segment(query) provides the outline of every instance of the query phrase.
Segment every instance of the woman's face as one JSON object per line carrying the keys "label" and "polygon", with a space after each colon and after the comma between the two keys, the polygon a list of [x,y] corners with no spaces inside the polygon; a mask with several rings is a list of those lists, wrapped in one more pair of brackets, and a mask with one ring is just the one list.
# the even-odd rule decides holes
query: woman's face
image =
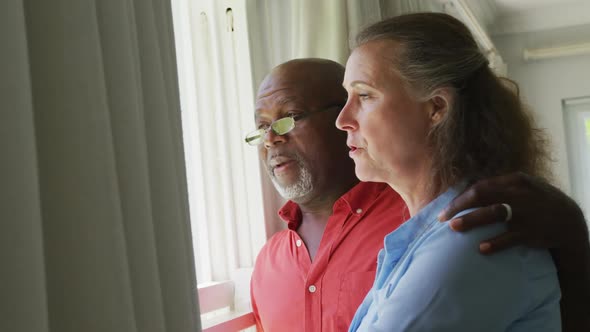
{"label": "woman's face", "polygon": [[348,93],[348,99],[336,122],[337,127],[348,134],[347,143],[350,149],[350,157],[354,160],[356,175],[363,181],[396,183],[396,179],[409,179],[429,171],[429,154],[427,144],[427,136],[433,122],[434,104],[430,101],[423,102],[410,95],[404,86],[400,77],[392,70],[393,64],[391,57],[399,46],[394,41],[373,41],[362,45],[354,50],[348,60],[343,84]]}

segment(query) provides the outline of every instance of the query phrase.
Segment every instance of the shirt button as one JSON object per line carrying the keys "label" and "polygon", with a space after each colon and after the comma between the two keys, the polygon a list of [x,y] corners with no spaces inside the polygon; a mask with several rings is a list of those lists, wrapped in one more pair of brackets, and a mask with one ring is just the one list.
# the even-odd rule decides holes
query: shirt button
{"label": "shirt button", "polygon": [[296,242],[296,246],[299,247],[302,245],[302,241],[301,240],[297,240]]}
{"label": "shirt button", "polygon": [[356,211],[357,214],[361,214],[363,210],[360,208],[359,207]]}
{"label": "shirt button", "polygon": [[316,290],[316,286],[314,285],[310,285],[308,289],[310,293],[314,293]]}

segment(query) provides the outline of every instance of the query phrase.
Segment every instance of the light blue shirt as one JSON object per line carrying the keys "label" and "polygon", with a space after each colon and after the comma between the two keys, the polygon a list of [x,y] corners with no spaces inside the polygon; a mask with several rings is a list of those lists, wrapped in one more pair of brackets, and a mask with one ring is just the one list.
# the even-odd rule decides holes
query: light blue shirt
{"label": "light blue shirt", "polygon": [[506,225],[500,223],[462,233],[452,231],[447,224],[437,221],[437,215],[459,193],[458,188],[452,188],[438,197],[396,230],[385,237],[384,248],[379,252],[376,279],[372,288],[355,314],[349,331],[475,331],[479,332],[518,331],[561,331],[560,308],[560,290],[555,266],[548,251],[519,246],[490,256],[481,255],[478,250],[479,242],[497,235],[506,230]]}

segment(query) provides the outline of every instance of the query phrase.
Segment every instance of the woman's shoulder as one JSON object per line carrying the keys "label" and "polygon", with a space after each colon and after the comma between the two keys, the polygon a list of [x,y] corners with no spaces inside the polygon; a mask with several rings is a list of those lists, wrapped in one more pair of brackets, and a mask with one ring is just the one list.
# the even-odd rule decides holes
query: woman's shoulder
{"label": "woman's shoulder", "polygon": [[559,326],[559,302],[560,292],[556,272],[550,256],[547,251],[518,246],[492,255],[482,255],[479,251],[479,243],[504,232],[507,226],[503,223],[493,224],[463,233],[454,232],[448,224],[432,220],[425,232],[417,238],[399,263],[399,267],[393,270],[390,285],[385,285],[378,295],[386,299],[388,313],[397,320],[408,321],[409,326],[413,324],[424,324],[424,330],[430,326],[452,326],[463,330],[494,331],[501,330],[522,331],[555,330],[551,328],[543,329],[535,328],[541,326]]}
{"label": "woman's shoulder", "polygon": [[[522,245],[515,246],[490,255],[484,255],[479,252],[479,246],[481,242],[500,235],[508,230],[507,224],[500,222],[487,225],[472,229],[466,232],[457,232],[451,229],[448,222],[435,222],[431,229],[427,232],[416,250],[416,254],[424,254],[451,257],[468,269],[472,269],[478,266],[487,265],[505,270],[509,274],[518,275],[524,279],[533,279],[546,274],[556,274],[556,269],[548,250],[527,247]],[[470,209],[458,213],[454,218],[473,212],[478,209]]]}

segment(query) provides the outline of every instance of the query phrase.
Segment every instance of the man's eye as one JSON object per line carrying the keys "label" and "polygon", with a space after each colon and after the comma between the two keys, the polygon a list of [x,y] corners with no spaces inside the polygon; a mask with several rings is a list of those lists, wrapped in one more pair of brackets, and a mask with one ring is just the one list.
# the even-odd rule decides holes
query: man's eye
{"label": "man's eye", "polygon": [[370,97],[370,95],[365,93],[359,93],[358,95],[361,100],[369,99]]}
{"label": "man's eye", "polygon": [[270,126],[267,124],[258,124],[257,127],[257,129],[266,129]]}

